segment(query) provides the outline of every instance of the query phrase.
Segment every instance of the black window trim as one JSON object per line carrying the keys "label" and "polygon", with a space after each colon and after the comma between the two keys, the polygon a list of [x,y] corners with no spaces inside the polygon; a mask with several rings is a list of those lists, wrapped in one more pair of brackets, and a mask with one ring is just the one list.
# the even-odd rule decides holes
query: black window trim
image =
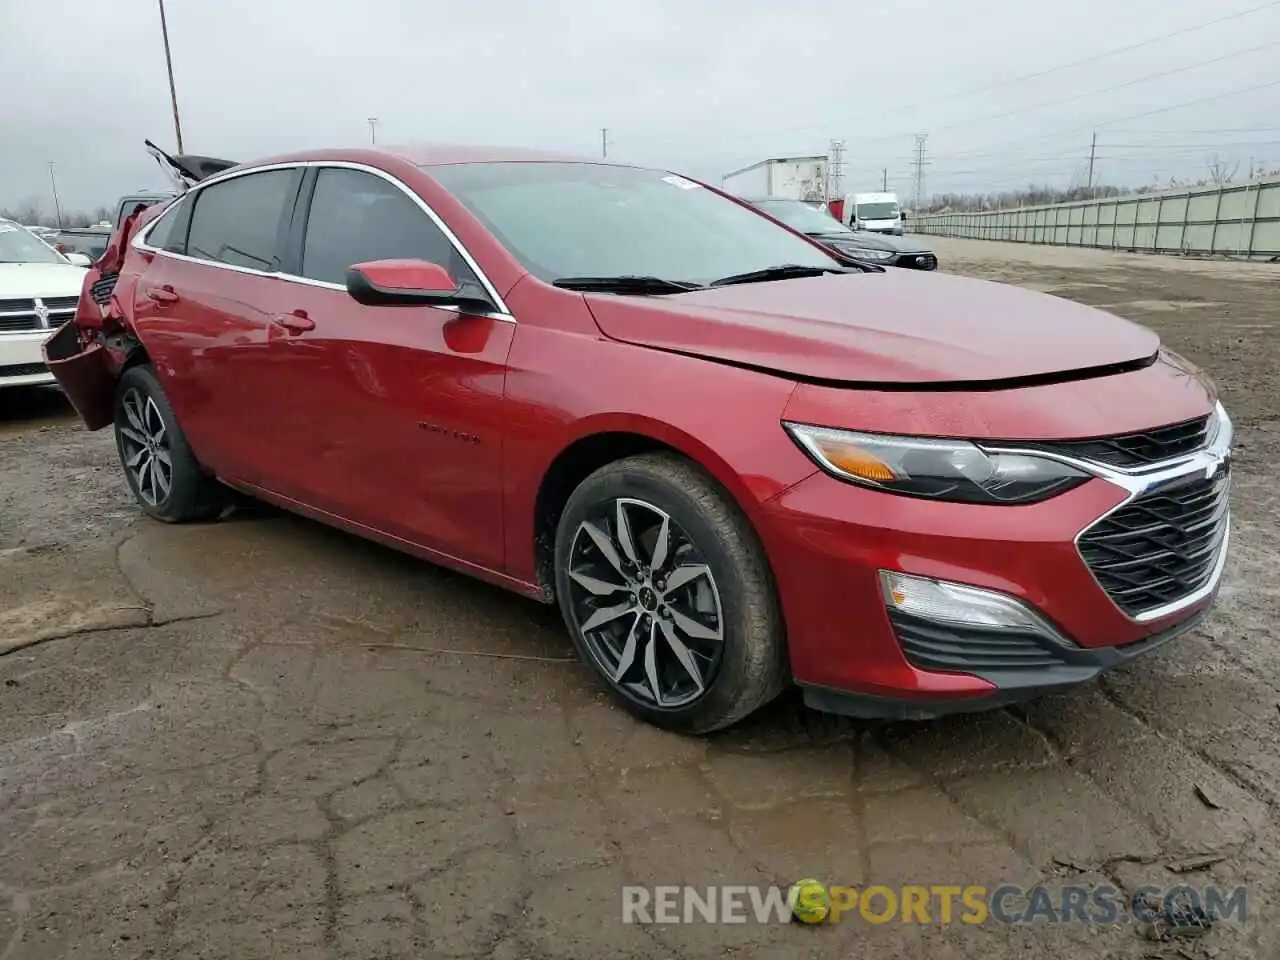
{"label": "black window trim", "polygon": [[[514,323],[516,319],[482,268],[456,235],[427,202],[394,175],[372,165],[350,161],[312,160],[276,163],[242,168],[201,181],[176,199],[181,200],[217,184],[243,176],[275,170],[296,170],[302,172],[291,211],[282,221],[282,243],[281,270],[270,272],[173,253],[150,245],[146,239],[164,215],[147,224],[131,241],[131,246],[152,254],[208,267],[345,292],[345,285],[310,279],[284,268],[300,269],[301,238],[299,231],[305,228],[305,218],[297,215],[303,208],[303,186],[308,202],[319,168],[351,169],[375,175],[397,187],[430,218],[475,274],[496,309],[483,316]],[[455,311],[460,308],[450,306],[434,308]]]}

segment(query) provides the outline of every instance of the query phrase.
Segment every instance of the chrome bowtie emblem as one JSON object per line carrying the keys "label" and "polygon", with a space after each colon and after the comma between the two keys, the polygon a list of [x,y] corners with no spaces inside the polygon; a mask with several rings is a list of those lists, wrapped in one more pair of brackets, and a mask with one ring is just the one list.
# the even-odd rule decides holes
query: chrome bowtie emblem
{"label": "chrome bowtie emblem", "polygon": [[39,323],[42,328],[47,328],[49,324],[50,312],[47,306],[42,299],[36,298],[34,302],[34,311]]}

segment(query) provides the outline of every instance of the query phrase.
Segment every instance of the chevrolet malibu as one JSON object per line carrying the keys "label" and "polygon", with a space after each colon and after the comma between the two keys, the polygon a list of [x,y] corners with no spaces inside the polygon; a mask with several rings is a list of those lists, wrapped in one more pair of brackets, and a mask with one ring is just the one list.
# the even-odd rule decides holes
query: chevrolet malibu
{"label": "chevrolet malibu", "polygon": [[1008,285],[852,263],[713,187],[662,170],[509,151],[312,151],[236,166],[200,180],[173,201],[128,216],[86,281],[75,318],[47,341],[46,358],[89,428],[113,428],[125,477],[143,512],[172,523],[216,517],[229,487],[558,606],[578,651],[616,698],[641,719],[695,734],[735,723],[795,683],[815,708],[858,716],[916,718],[981,709],[1080,683],[1168,642],[1204,617],[1215,597],[1228,545],[1231,423],[1208,379],[1142,327],[1086,306]]}

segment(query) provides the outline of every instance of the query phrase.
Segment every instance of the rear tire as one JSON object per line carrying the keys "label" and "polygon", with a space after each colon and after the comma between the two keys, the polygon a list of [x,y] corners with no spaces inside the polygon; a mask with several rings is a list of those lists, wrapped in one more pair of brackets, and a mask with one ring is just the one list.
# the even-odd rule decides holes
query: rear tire
{"label": "rear tire", "polygon": [[192,451],[153,369],[148,364],[128,368],[117,384],[114,425],[117,448],[126,479],[139,505],[150,517],[167,522],[184,522],[216,517],[227,503],[223,488],[203,471]]}
{"label": "rear tire", "polygon": [[747,518],[717,483],[694,463],[673,454],[656,453],[632,457],[607,465],[589,476],[570,496],[557,527],[555,554],[556,592],[562,615],[580,656],[593,668],[613,697],[637,717],[662,728],[697,735],[732,725],[776,697],[789,683],[782,614],[762,545]]}

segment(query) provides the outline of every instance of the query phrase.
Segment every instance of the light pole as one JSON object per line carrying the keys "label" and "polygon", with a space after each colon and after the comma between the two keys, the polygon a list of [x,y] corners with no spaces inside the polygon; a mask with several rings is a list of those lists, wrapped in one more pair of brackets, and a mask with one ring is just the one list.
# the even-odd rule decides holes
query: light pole
{"label": "light pole", "polygon": [[57,225],[60,230],[63,226],[59,200],[57,191],[55,171],[55,162],[51,161],[48,164],[50,174],[53,198]]}
{"label": "light pole", "polygon": [[378,122],[378,118],[374,117],[369,117],[368,120],[370,130],[371,144],[376,145],[376,125]]}
{"label": "light pole", "polygon": [[164,0],[158,0],[168,78],[178,154],[182,154],[184,150],[174,78],[165,11]]}

